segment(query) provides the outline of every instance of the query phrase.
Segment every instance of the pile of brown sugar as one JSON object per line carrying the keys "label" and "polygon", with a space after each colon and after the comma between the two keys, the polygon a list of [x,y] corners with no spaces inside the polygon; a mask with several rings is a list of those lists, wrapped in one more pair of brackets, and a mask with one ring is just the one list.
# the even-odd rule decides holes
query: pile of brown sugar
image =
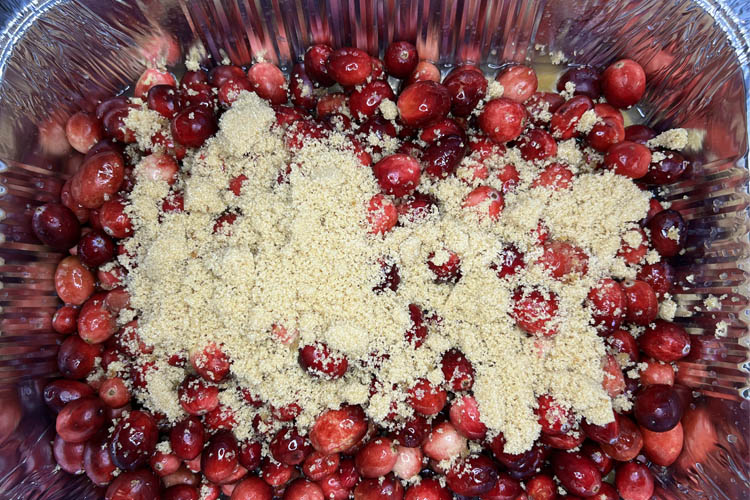
{"label": "pile of brown sugar", "polygon": [[[240,387],[276,408],[295,402],[303,409],[296,425],[307,429],[321,412],[345,403],[358,404],[381,426],[394,426],[390,411],[404,418],[412,412],[405,395],[419,377],[438,385],[445,381],[440,365],[443,352],[456,347],[470,360],[475,371],[474,395],[491,436],[503,432],[509,454],[529,449],[541,431],[534,412],[538,395],[548,394],[594,424],[603,424],[613,419],[612,401],[602,387],[605,344],[590,324],[591,314],[585,304],[587,293],[603,277],[631,278],[638,271],[616,256],[625,235],[646,215],[650,195],[626,178],[593,168],[573,141],[561,142],[558,155],[540,163],[524,162],[515,148],[491,160],[498,167],[512,162],[521,174],[519,185],[505,196],[505,207],[496,222],[462,206],[467,194],[480,184],[502,188],[500,179],[473,180],[469,172],[478,159],[467,155],[457,175],[435,182],[423,175],[418,190],[438,200],[437,208],[420,221],[404,221],[383,236],[369,233],[366,204],[379,190],[371,169],[360,163],[345,133],[336,130],[323,139],[305,139],[300,150],[290,150],[268,104],[254,94],[245,92],[221,118],[219,131],[199,150],[190,151],[174,186],[137,175],[128,210],[136,230],[120,260],[128,271],[127,281],[142,340],[155,348],[143,361],[155,363],[139,396],[142,403],[174,420],[183,417],[176,391],[186,371],[166,364],[172,354],[193,352],[214,341],[232,358],[231,375],[222,382],[221,402],[235,412],[237,438],[245,440],[257,432],[250,423],[259,413],[262,427],[279,425],[269,417],[267,407],[255,408],[242,401]],[[509,314],[512,292],[522,285],[558,295],[557,334],[551,337],[532,337],[518,328]],[[588,254],[588,273],[556,280],[536,261],[542,253],[534,232],[541,222],[549,230],[549,238],[577,245]],[[346,376],[335,380],[310,376],[298,363],[298,346],[320,341],[350,362]],[[576,174],[569,188],[556,191],[530,185],[544,167],[556,160]],[[459,255],[462,277],[454,284],[438,283],[426,263],[431,253],[439,262],[447,249]],[[526,268],[501,280],[491,265],[510,243],[525,253]],[[430,321],[424,345],[416,349],[404,337],[412,325],[408,305],[415,304],[439,321]],[[372,291],[383,279],[382,262],[396,264],[401,279],[397,290]],[[184,195],[184,212],[163,212],[162,201],[178,192]],[[245,176],[239,197],[227,187],[239,175]],[[279,340],[280,325],[290,335],[300,335],[290,345]],[[396,147],[384,144],[374,160]],[[235,222],[216,225],[230,214]]]}

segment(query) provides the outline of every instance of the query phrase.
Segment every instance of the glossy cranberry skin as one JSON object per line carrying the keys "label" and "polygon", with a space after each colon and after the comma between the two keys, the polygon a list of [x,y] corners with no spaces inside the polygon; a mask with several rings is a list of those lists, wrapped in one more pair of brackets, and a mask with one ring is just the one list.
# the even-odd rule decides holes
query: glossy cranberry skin
{"label": "glossy cranberry skin", "polygon": [[209,481],[221,484],[233,474],[239,465],[239,450],[237,442],[231,432],[227,431],[221,431],[212,437],[208,444],[201,454],[201,470]]}
{"label": "glossy cranberry skin", "polygon": [[93,369],[95,364],[95,358],[99,356],[101,352],[101,346],[89,344],[76,335],[71,335],[64,340],[58,352],[58,369],[63,376],[69,379],[82,379],[87,377]]}
{"label": "glossy cranberry skin", "polygon": [[640,390],[636,396],[632,414],[640,425],[653,432],[666,432],[675,427],[681,419],[683,414],[683,408],[681,400],[672,386],[661,384],[648,385]]}
{"label": "glossy cranberry skin", "polygon": [[109,261],[114,257],[115,249],[114,241],[101,231],[93,230],[82,236],[78,244],[78,255],[82,262],[89,267],[97,267]]}
{"label": "glossy cranberry skin", "polygon": [[402,500],[404,497],[404,489],[399,480],[395,478],[392,474],[389,474],[382,478],[378,478],[364,479],[358,484],[354,490],[354,500]]}
{"label": "glossy cranberry skin", "polygon": [[391,87],[387,82],[380,80],[374,80],[360,89],[356,89],[349,95],[349,108],[353,117],[360,119],[365,119],[375,114],[381,102],[387,99],[395,100],[395,96]]}
{"label": "glossy cranberry skin", "polygon": [[520,494],[524,491],[521,486],[520,482],[512,477],[508,474],[503,472],[499,472],[497,480],[494,486],[486,493],[481,496],[481,500],[513,500],[518,498]]}
{"label": "glossy cranberry skin", "polygon": [[645,93],[646,79],[645,73],[642,67],[634,61],[629,59],[622,59],[612,64],[603,72],[601,80],[601,89],[608,103],[619,108],[627,108],[637,103]]}
{"label": "glossy cranberry skin", "polygon": [[285,428],[278,431],[270,443],[270,450],[274,458],[281,463],[289,465],[297,465],[303,462],[312,450],[308,439],[297,432],[296,428]]}
{"label": "glossy cranberry skin", "polygon": [[121,469],[131,471],[147,464],[155,448],[158,438],[158,430],[156,422],[152,416],[145,412],[136,410],[131,412],[128,416],[119,421],[110,437],[109,448],[113,463]]}
{"label": "glossy cranberry skin", "polygon": [[117,476],[108,487],[105,496],[105,500],[154,500],[160,497],[159,492],[160,488],[158,478],[150,471],[146,469],[141,469],[134,471],[127,471]]}
{"label": "glossy cranberry skin", "polygon": [[277,105],[286,103],[288,99],[287,90],[287,83],[283,74],[279,68],[273,64],[266,62],[257,62],[247,71],[247,76],[252,88],[257,95]]}
{"label": "glossy cranberry skin", "polygon": [[333,354],[325,344],[318,343],[309,345],[302,346],[299,351],[299,363],[309,374],[319,377],[340,378],[345,374],[348,368],[348,359],[342,355]]}
{"label": "glossy cranberry skin", "polygon": [[498,278],[515,275],[518,271],[524,267],[524,254],[518,250],[515,246],[511,245],[498,254],[498,258],[491,264],[491,268],[496,271]]}
{"label": "glossy cranberry skin", "polygon": [[478,455],[464,459],[455,464],[446,474],[446,482],[449,488],[455,493],[466,496],[478,496],[483,495],[490,491],[495,485],[498,479],[497,472],[491,460],[483,455]]}
{"label": "glossy cranberry skin", "polygon": [[578,95],[565,102],[553,113],[549,123],[550,131],[554,137],[564,140],[570,139],[578,134],[576,127],[581,118],[585,112],[594,108],[593,102],[588,96],[582,95]]}
{"label": "glossy cranberry skin", "polygon": [[637,275],[637,279],[647,282],[652,288],[656,294],[660,299],[671,290],[675,280],[674,271],[671,265],[665,261],[652,264],[646,264],[642,266]]}
{"label": "glossy cranberry skin", "polygon": [[691,343],[690,337],[684,329],[677,324],[661,320],[657,320],[653,327],[647,329],[638,339],[638,344],[642,351],[649,356],[660,361],[667,362],[672,362],[683,358],[690,353]]}
{"label": "glossy cranberry skin", "polygon": [[654,248],[664,257],[671,257],[677,255],[684,248],[687,237],[687,228],[684,220],[678,211],[670,209],[655,214],[647,224],[647,226],[650,231],[651,242]]}
{"label": "glossy cranberry skin", "polygon": [[490,101],[486,104],[479,116],[479,125],[483,132],[493,141],[498,144],[502,144],[508,141],[512,141],[519,137],[524,128],[526,120],[526,110],[520,103],[501,97]]}
{"label": "glossy cranberry skin", "polygon": [[616,460],[625,462],[633,459],[639,454],[643,444],[643,437],[638,427],[630,418],[617,414],[615,414],[619,429],[619,433],[617,439],[612,444],[604,443],[600,444],[603,451],[610,457]]}
{"label": "glossy cranberry skin", "polygon": [[105,433],[100,433],[85,443],[83,458],[83,463],[86,474],[93,483],[98,486],[106,486],[112,481],[116,467],[112,462],[107,445],[107,437]]}
{"label": "glossy cranberry skin", "polygon": [[209,71],[208,80],[211,85],[217,88],[221,87],[227,81],[244,77],[245,75],[244,71],[240,67],[232,65],[220,65],[213,68]]}
{"label": "glossy cranberry skin", "polygon": [[657,136],[656,132],[651,128],[645,125],[636,124],[625,127],[625,140],[639,143],[644,145],[649,141]]}
{"label": "glossy cranberry skin", "polygon": [[593,496],[600,490],[602,482],[601,474],[595,464],[587,457],[579,453],[563,453],[557,452],[552,461],[555,474],[565,489],[570,493],[585,497]]}
{"label": "glossy cranberry skin", "polygon": [[592,288],[588,295],[588,302],[592,310],[592,317],[594,326],[601,332],[609,332],[618,328],[622,322],[623,317],[626,309],[626,296],[619,283],[609,278],[604,278],[598,282],[596,286]]}
{"label": "glossy cranberry skin", "polygon": [[413,158],[407,155],[398,153],[385,157],[373,166],[373,173],[376,178],[381,189],[384,193],[399,197],[412,193],[419,183],[421,172],[419,163]]}
{"label": "glossy cranberry skin", "polygon": [[634,337],[629,332],[620,329],[616,329],[607,337],[607,342],[615,348],[619,352],[628,354],[629,357],[632,362],[637,363],[640,358],[639,346]]}
{"label": "glossy cranberry skin", "polygon": [[398,454],[395,446],[391,439],[383,437],[379,437],[366,444],[355,456],[355,464],[360,474],[365,478],[375,478],[383,476],[391,472],[398,458]]}
{"label": "glossy cranberry skin", "polygon": [[409,76],[415,69],[419,60],[417,49],[412,43],[405,41],[393,41],[387,48],[384,54],[383,61],[386,73],[396,78],[403,79]]}
{"label": "glossy cranberry skin", "polygon": [[345,87],[350,87],[364,83],[370,75],[372,71],[372,66],[370,57],[365,51],[358,49],[349,47],[335,50],[330,54],[327,64],[328,73],[336,82]]}
{"label": "glossy cranberry skin", "polygon": [[313,45],[306,51],[304,58],[304,62],[307,73],[312,81],[326,87],[333,85],[336,81],[329,75],[328,68],[328,60],[334,49],[327,45],[319,44]]}
{"label": "glossy cranberry skin", "polygon": [[454,174],[465,154],[465,145],[463,140],[457,136],[450,136],[441,139],[428,146],[422,155],[421,162],[424,167],[425,172],[431,177],[435,179],[444,179]]}
{"label": "glossy cranberry skin", "polygon": [[615,442],[619,433],[619,426],[616,419],[609,423],[604,425],[598,425],[590,424],[585,418],[581,422],[581,429],[587,437],[599,443],[604,443],[611,444]]}
{"label": "glossy cranberry skin", "polygon": [[643,177],[647,174],[651,160],[651,152],[645,145],[627,141],[623,141],[610,147],[607,151],[604,158],[604,167],[613,171],[618,174],[635,179],[639,179]]}
{"label": "glossy cranberry skin", "polygon": [[571,82],[575,85],[574,95],[583,95],[593,99],[598,99],[601,94],[601,90],[600,86],[601,76],[599,72],[592,68],[587,66],[570,68],[562,74],[558,80],[556,87],[559,93],[565,90],[566,83]]}
{"label": "glossy cranberry skin", "polygon": [[468,117],[476,107],[480,100],[486,95],[487,87],[487,82],[483,73],[479,68],[469,65],[464,65],[455,69],[445,78],[444,85],[448,90],[451,101],[451,110],[454,116],[463,117]]}
{"label": "glossy cranberry skin", "polygon": [[612,146],[625,140],[625,132],[623,127],[616,119],[609,117],[603,117],[600,122],[594,125],[587,135],[587,141],[591,147],[600,152],[606,152]]}
{"label": "glossy cranberry skin", "polygon": [[658,300],[655,293],[647,283],[639,280],[627,280],[622,283],[622,288],[625,294],[626,302],[625,319],[630,322],[644,326],[652,322],[656,317],[658,313]]}
{"label": "glossy cranberry skin", "polygon": [[44,244],[56,250],[66,250],[72,247],[78,242],[81,232],[79,221],[74,212],[66,206],[58,203],[49,203],[35,208],[32,218],[32,229],[37,238]]}
{"label": "glossy cranberry skin", "polygon": [[349,405],[337,410],[328,410],[319,416],[310,431],[309,438],[315,450],[325,454],[344,452],[359,442],[365,435],[367,431],[367,421],[362,407]]}
{"label": "glossy cranberry skin", "polygon": [[456,392],[472,390],[474,380],[474,370],[470,361],[457,349],[450,349],[444,353],[441,362],[441,369],[449,388]]}
{"label": "glossy cranberry skin", "polygon": [[[592,460],[601,473],[603,477],[609,474],[615,465],[614,460],[603,451],[600,446],[590,441],[586,441],[582,446],[580,452],[585,456]],[[618,436],[619,434],[619,426],[618,428]]]}
{"label": "glossy cranberry skin", "polygon": [[557,496],[557,486],[552,477],[546,474],[539,474],[534,476],[526,481],[526,494],[530,500],[554,500]]}
{"label": "glossy cranberry skin", "polygon": [[431,81],[418,81],[406,87],[399,96],[397,104],[402,122],[409,126],[419,127],[444,117],[450,109],[451,101],[448,89],[441,84]]}
{"label": "glossy cranberry skin", "polygon": [[318,99],[314,92],[314,84],[305,69],[304,63],[298,63],[294,65],[289,81],[289,88],[291,95],[291,101],[295,106],[309,110],[315,109]]}
{"label": "glossy cranberry skin", "polygon": [[203,109],[204,111],[213,112],[216,106],[217,101],[214,87],[207,84],[202,84],[196,83],[187,88],[182,88],[178,93],[179,108],[184,109],[192,107],[198,107]]}
{"label": "glossy cranberry skin", "polygon": [[188,414],[195,415],[203,415],[217,407],[219,403],[218,399],[219,393],[218,387],[207,382],[196,376],[189,376],[178,386],[178,396],[182,407]]}
{"label": "glossy cranberry skin", "polygon": [[556,402],[554,398],[547,394],[539,396],[537,401],[538,405],[534,411],[538,418],[538,423],[540,424],[542,432],[547,434],[554,435],[564,434],[570,431],[575,421],[571,412]]}
{"label": "glossy cranberry skin", "polygon": [[83,398],[87,398],[94,395],[93,389],[85,383],[72,380],[63,379],[59,379],[51,382],[46,385],[43,392],[43,399],[45,403],[53,412],[58,413],[68,403]]}
{"label": "glossy cranberry skin", "polygon": [[198,418],[194,416],[190,416],[177,423],[170,432],[170,444],[173,451],[177,456],[185,460],[191,460],[198,456],[203,448],[205,440],[205,433],[203,425]]}
{"label": "glossy cranberry skin", "polygon": [[165,489],[160,500],[199,500],[199,493],[197,488],[193,486],[185,484],[178,484]]}
{"label": "glossy cranberry skin", "polygon": [[622,464],[617,468],[615,480],[617,491],[623,500],[647,500],[651,499],[654,491],[654,479],[652,473],[645,464],[634,462]]}
{"label": "glossy cranberry skin", "polygon": [[393,439],[399,442],[400,445],[408,447],[420,447],[427,437],[430,431],[431,427],[426,418],[418,414],[414,415],[401,424],[398,430],[390,434]]}
{"label": "glossy cranberry skin", "polygon": [[76,305],[80,305],[87,301],[94,291],[95,279],[91,271],[83,265],[77,256],[70,256],[61,260],[57,266],[54,277],[55,289],[61,300],[67,304]]}
{"label": "glossy cranberry skin", "polygon": [[70,305],[66,305],[58,309],[53,316],[52,321],[52,327],[55,332],[65,335],[68,335],[76,331],[77,326],[78,308]]}
{"label": "glossy cranberry skin", "polygon": [[418,412],[427,416],[438,414],[444,407],[447,399],[447,395],[446,391],[433,385],[426,379],[420,377],[408,392],[408,403]]}
{"label": "glossy cranberry skin", "polygon": [[465,395],[458,398],[452,402],[449,414],[450,421],[459,433],[468,439],[479,440],[483,440],[487,432],[487,427],[481,420],[478,404],[473,396]]}
{"label": "glossy cranberry skin", "polygon": [[149,90],[146,98],[147,102],[148,108],[157,112],[170,120],[179,110],[180,104],[177,92],[174,87],[167,85],[156,85]]}
{"label": "glossy cranberry skin", "polygon": [[446,487],[442,486],[440,482],[437,479],[424,477],[418,484],[410,486],[406,492],[404,499],[407,500],[452,500],[453,496]]}
{"label": "glossy cranberry skin", "polygon": [[184,74],[180,82],[180,87],[190,87],[195,84],[208,84],[208,75],[205,71],[201,70],[187,70]]}
{"label": "glossy cranberry skin", "polygon": [[98,344],[103,342],[110,338],[117,330],[117,325],[115,316],[105,301],[107,295],[103,293],[98,293],[89,298],[83,305],[79,314],[77,325],[80,338],[86,342],[92,344]]}
{"label": "glossy cranberry skin", "polygon": [[557,144],[552,135],[542,129],[536,128],[532,128],[518,139],[518,147],[524,160],[531,161],[542,160],[553,156],[557,154]]}
{"label": "glossy cranberry skin", "polygon": [[83,443],[92,437],[102,428],[106,421],[105,406],[101,401],[95,398],[88,397],[77,399],[66,404],[58,414],[56,420],[56,430],[58,435],[67,442],[72,443]]}
{"label": "glossy cranberry skin", "polygon": [[527,110],[531,122],[538,127],[546,127],[548,122],[541,119],[542,114],[547,112],[551,114],[555,112],[565,101],[558,93],[550,92],[535,92],[524,104]]}
{"label": "glossy cranberry skin", "polygon": [[196,148],[202,146],[204,142],[216,132],[217,128],[216,120],[212,112],[200,106],[193,106],[182,110],[175,115],[171,121],[171,131],[172,135],[177,142],[185,146]]}
{"label": "glossy cranberry skin", "polygon": [[673,183],[682,177],[689,165],[688,161],[679,153],[672,151],[663,151],[664,158],[658,161],[652,161],[649,167],[648,172],[642,179],[642,181],[651,184],[661,185]]}

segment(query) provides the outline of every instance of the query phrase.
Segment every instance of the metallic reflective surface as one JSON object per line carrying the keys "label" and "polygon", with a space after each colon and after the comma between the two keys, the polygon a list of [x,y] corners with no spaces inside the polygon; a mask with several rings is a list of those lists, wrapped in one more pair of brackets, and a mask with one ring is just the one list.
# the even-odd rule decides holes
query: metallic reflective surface
{"label": "metallic reflective surface", "polygon": [[[2,0],[0,8],[0,106],[0,307],[0,498],[79,499],[103,496],[84,479],[55,472],[50,443],[53,426],[39,397],[45,381],[56,372],[56,349],[62,339],[51,330],[51,318],[57,306],[52,278],[59,256],[37,245],[29,226],[31,210],[37,205],[56,198],[64,178],[78,166],[80,155],[72,154],[60,139],[66,117],[79,108],[92,109],[99,97],[118,92],[135,80],[152,58],[180,60],[193,40],[200,39],[215,61],[226,55],[236,64],[246,64],[261,56],[288,69],[309,44],[357,45],[376,55],[393,39],[415,40],[421,55],[447,68],[463,61],[479,62],[490,72],[508,61],[538,61],[551,51],[562,51],[573,63],[604,65],[622,55],[639,61],[647,71],[649,84],[644,107],[648,123],[658,128],[681,126],[694,129],[704,144],[688,176],[668,189],[665,197],[684,214],[689,226],[688,251],[677,260],[677,320],[693,335],[693,355],[681,365],[677,380],[700,394],[697,406],[689,410],[686,422],[696,432],[687,436],[685,450],[674,467],[654,469],[662,487],[655,497],[740,499],[750,497],[750,413],[748,311],[750,256],[746,157],[748,149],[748,89],[750,85],[750,4],[745,0],[533,0],[418,0],[161,0],[120,1],[110,0]],[[721,299],[721,311],[707,311],[703,301],[711,294]],[[729,324],[726,337],[716,338],[713,333],[720,320]]]}

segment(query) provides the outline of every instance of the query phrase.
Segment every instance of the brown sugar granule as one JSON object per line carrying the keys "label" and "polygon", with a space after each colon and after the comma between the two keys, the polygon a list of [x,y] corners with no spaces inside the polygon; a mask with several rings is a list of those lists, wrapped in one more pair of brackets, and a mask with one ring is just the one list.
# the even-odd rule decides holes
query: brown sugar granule
{"label": "brown sugar granule", "polygon": [[[327,139],[304,140],[302,149],[289,151],[270,107],[255,94],[244,92],[221,119],[218,133],[199,150],[189,151],[174,187],[137,175],[128,210],[136,231],[124,247],[133,257],[121,256],[142,340],[153,347],[155,364],[140,402],[174,420],[182,416],[175,392],[185,373],[160,361],[176,353],[188,354],[214,341],[232,358],[231,376],[221,383],[221,403],[234,411],[238,439],[250,438],[255,432],[250,423],[257,414],[269,429],[276,425],[265,408],[256,409],[243,402],[238,389],[242,387],[276,408],[295,402],[303,409],[296,425],[307,429],[322,411],[346,403],[362,405],[370,417],[383,426],[393,425],[387,414],[410,415],[406,391],[421,377],[437,385],[445,382],[440,363],[444,351],[458,347],[471,362],[476,372],[473,391],[491,436],[503,432],[509,454],[530,449],[540,430],[534,411],[538,395],[549,394],[595,425],[613,420],[612,402],[602,387],[601,360],[607,349],[593,327],[585,301],[589,291],[601,277],[636,273],[616,256],[623,238],[647,212],[649,196],[624,177],[594,170],[570,144],[561,157],[535,163],[522,161],[516,147],[491,162],[491,168],[513,162],[522,177],[514,192],[505,193],[505,207],[497,222],[461,206],[475,185],[457,176],[433,183],[425,174],[418,190],[439,200],[438,208],[418,222],[403,222],[383,236],[368,233],[367,203],[379,190],[370,168],[361,166],[344,133],[334,131]],[[512,293],[519,286],[535,287],[558,295],[557,335],[546,338],[532,337],[520,330],[509,315]],[[533,232],[542,222],[551,238],[578,245],[589,257],[589,273],[556,281],[536,260],[542,254]],[[347,373],[340,379],[313,378],[298,364],[298,346],[321,342],[350,363]],[[530,185],[546,164],[561,160],[580,173],[568,189],[557,191]],[[500,280],[490,265],[510,243],[525,253],[525,270]],[[460,257],[461,277],[455,284],[438,283],[426,263],[432,252],[435,265],[445,261],[449,250]],[[427,339],[417,350],[404,337],[412,325],[408,304],[417,304],[429,318]],[[372,292],[382,278],[382,261],[398,265],[401,282],[396,291]],[[162,213],[162,200],[173,191],[184,193],[185,212]],[[272,332],[281,327],[300,336],[290,345],[283,344]],[[240,175],[246,176],[239,197],[228,189],[230,181]],[[216,228],[218,218],[232,214],[235,221]],[[459,172],[466,171],[477,158],[465,157]],[[483,184],[503,188],[493,175]]]}

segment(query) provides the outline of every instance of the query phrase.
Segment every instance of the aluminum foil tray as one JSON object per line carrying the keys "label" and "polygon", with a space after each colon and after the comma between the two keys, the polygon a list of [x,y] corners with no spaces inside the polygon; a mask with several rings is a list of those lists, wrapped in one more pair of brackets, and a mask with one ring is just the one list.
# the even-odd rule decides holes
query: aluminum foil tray
{"label": "aluminum foil tray", "polygon": [[[676,261],[678,320],[694,337],[693,353],[678,375],[678,381],[694,389],[698,401],[686,416],[695,432],[686,436],[684,452],[673,467],[654,469],[660,486],[654,497],[664,499],[706,498],[736,500],[750,497],[750,399],[748,350],[750,245],[748,237],[748,90],[750,82],[749,0],[112,0],[0,0],[0,293],[0,499],[89,499],[103,496],[83,478],[56,472],[50,444],[54,427],[40,398],[45,381],[56,375],[56,352],[61,340],[50,327],[57,304],[52,277],[60,256],[37,244],[29,226],[33,207],[56,198],[63,180],[80,163],[80,155],[71,154],[58,139],[68,115],[79,109],[92,109],[97,98],[119,92],[136,79],[154,55],[178,62],[195,40],[201,40],[214,62],[226,56],[235,64],[245,64],[260,56],[288,69],[310,43],[326,42],[335,46],[356,45],[378,55],[393,38],[416,41],[420,54],[447,69],[460,62],[473,61],[490,70],[508,61],[538,61],[551,52],[563,52],[572,62],[603,65],[623,55],[639,61],[648,73],[648,89],[644,100],[645,120],[657,130],[682,125],[702,136],[703,149],[694,155],[690,175],[668,189],[666,198],[687,218],[689,230],[687,252]],[[720,297],[721,310],[707,310],[704,301],[710,295]],[[721,321],[728,323],[727,336],[715,338],[716,325]]]}

